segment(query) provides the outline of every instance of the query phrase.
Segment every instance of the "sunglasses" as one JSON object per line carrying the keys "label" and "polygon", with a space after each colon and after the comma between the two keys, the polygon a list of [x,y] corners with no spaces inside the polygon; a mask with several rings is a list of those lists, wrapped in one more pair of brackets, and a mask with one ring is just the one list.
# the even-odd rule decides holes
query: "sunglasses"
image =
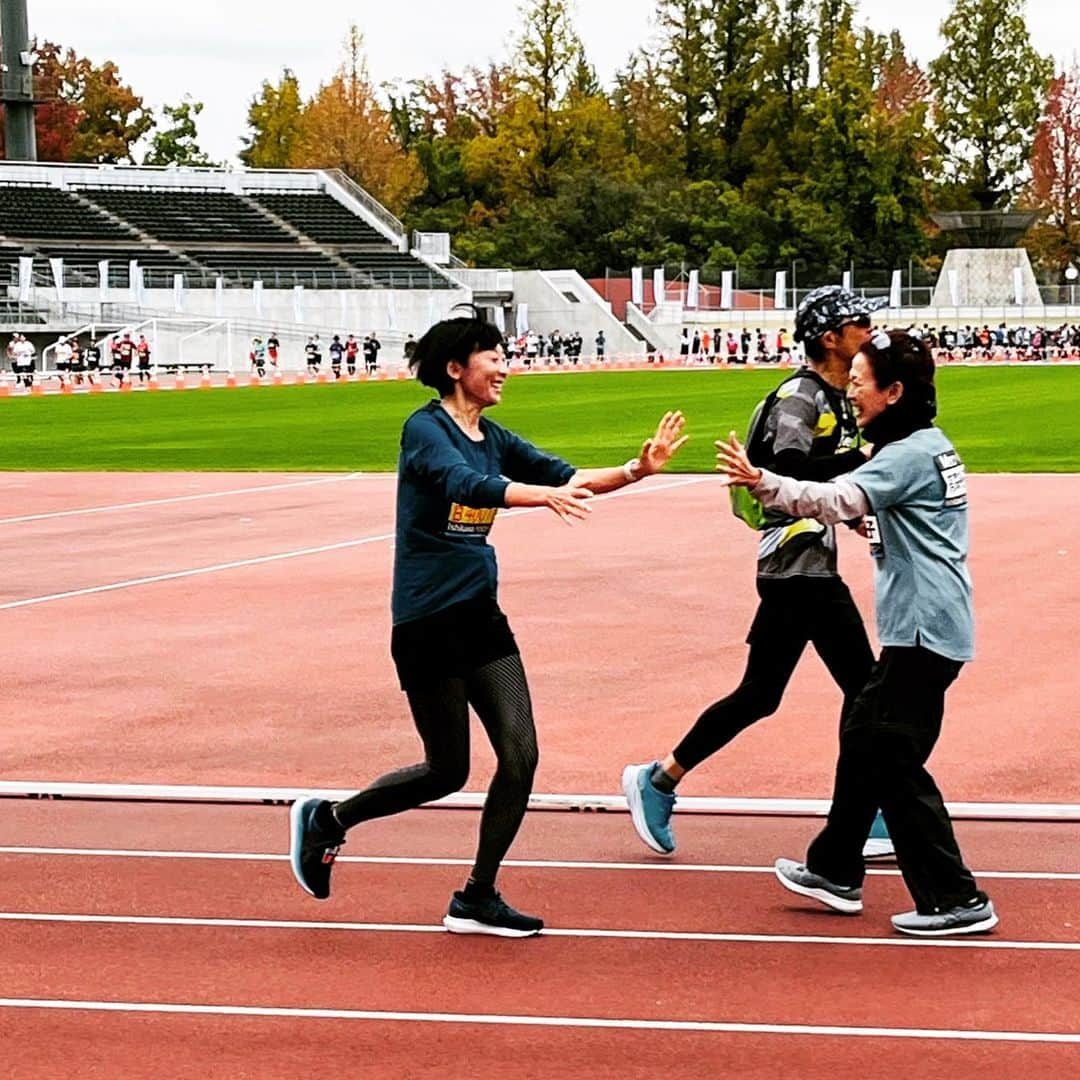
{"label": "sunglasses", "polygon": [[860,315],[845,320],[836,327],[836,332],[841,332],[845,327],[853,325],[862,329],[868,329],[872,324],[871,318],[867,315]]}

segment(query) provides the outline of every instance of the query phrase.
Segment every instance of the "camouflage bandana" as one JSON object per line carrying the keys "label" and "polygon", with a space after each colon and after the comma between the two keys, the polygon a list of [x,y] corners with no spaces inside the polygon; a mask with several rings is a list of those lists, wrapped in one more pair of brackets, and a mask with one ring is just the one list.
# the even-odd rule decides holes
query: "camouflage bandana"
{"label": "camouflage bandana", "polygon": [[796,342],[817,340],[830,330],[838,330],[841,324],[847,319],[871,316],[876,311],[888,304],[888,298],[866,299],[840,286],[819,287],[808,294],[799,305],[796,316],[794,338]]}

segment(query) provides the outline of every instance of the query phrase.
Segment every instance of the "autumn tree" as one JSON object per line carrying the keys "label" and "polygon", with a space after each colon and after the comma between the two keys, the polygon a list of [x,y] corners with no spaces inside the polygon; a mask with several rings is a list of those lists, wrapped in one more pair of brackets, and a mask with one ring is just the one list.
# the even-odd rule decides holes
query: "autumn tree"
{"label": "autumn tree", "polygon": [[244,147],[238,155],[242,163],[251,168],[288,168],[295,154],[299,137],[300,119],[303,108],[298,80],[292,71],[286,67],[282,72],[277,84],[264,80],[259,92],[249,105],[248,116],[249,134],[243,139]]}
{"label": "autumn tree", "polygon": [[1080,259],[1080,66],[1074,63],[1070,71],[1058,75],[1051,83],[1043,115],[1035,136],[1031,165],[1030,206],[1043,211],[1043,219],[1032,231],[1029,245],[1041,262],[1059,272]]}
{"label": "autumn tree", "polygon": [[404,150],[395,133],[390,112],[379,101],[370,80],[362,46],[362,37],[355,25],[350,28],[345,44],[345,58],[333,78],[321,87],[301,113],[295,145],[289,159],[290,168],[338,168],[395,212],[402,210],[422,187],[421,176],[414,157]]}
{"label": "autumn tree", "polygon": [[929,66],[935,95],[937,128],[945,150],[945,177],[958,186],[960,194],[982,211],[1005,206],[1023,180],[1025,167],[1030,159],[1035,129],[1041,115],[1045,93],[1053,72],[1051,60],[1039,54],[1032,46],[1024,15],[1024,0],[956,0],[941,28],[946,47]]}
{"label": "autumn tree", "polygon": [[110,60],[99,65],[72,50],[49,41],[35,42],[31,45],[38,58],[33,69],[36,141],[39,160],[53,162],[104,163],[134,162],[134,147],[154,126],[153,113],[144,106],[143,99],[121,80],[118,67]]}

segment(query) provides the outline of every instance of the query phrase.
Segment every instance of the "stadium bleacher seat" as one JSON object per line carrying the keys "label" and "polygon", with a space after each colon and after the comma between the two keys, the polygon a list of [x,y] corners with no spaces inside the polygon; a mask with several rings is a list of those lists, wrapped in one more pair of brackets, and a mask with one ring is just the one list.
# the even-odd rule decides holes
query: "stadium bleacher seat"
{"label": "stadium bleacher seat", "polygon": [[106,215],[87,206],[71,194],[48,186],[2,184],[0,188],[0,235],[15,239],[86,240],[117,240],[130,242],[137,238],[133,231],[109,219]]}
{"label": "stadium bleacher seat", "polygon": [[309,194],[293,193],[260,193],[255,197],[260,204],[310,238],[321,243],[337,245],[373,244],[386,245],[387,240],[381,233],[325,192],[314,192]]}

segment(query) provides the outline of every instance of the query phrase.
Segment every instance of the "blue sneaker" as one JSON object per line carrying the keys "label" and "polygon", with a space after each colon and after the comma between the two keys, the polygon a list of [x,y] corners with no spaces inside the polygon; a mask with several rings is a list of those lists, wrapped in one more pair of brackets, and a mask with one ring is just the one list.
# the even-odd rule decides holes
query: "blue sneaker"
{"label": "blue sneaker", "polygon": [[883,859],[895,857],[895,849],[880,809],[875,818],[863,849],[863,859]]}
{"label": "blue sneaker", "polygon": [[676,796],[659,790],[651,783],[651,775],[658,762],[648,764],[628,765],[622,773],[622,786],[631,814],[633,824],[641,840],[653,850],[663,855],[675,852],[676,844],[670,825],[671,816],[676,802]]}

